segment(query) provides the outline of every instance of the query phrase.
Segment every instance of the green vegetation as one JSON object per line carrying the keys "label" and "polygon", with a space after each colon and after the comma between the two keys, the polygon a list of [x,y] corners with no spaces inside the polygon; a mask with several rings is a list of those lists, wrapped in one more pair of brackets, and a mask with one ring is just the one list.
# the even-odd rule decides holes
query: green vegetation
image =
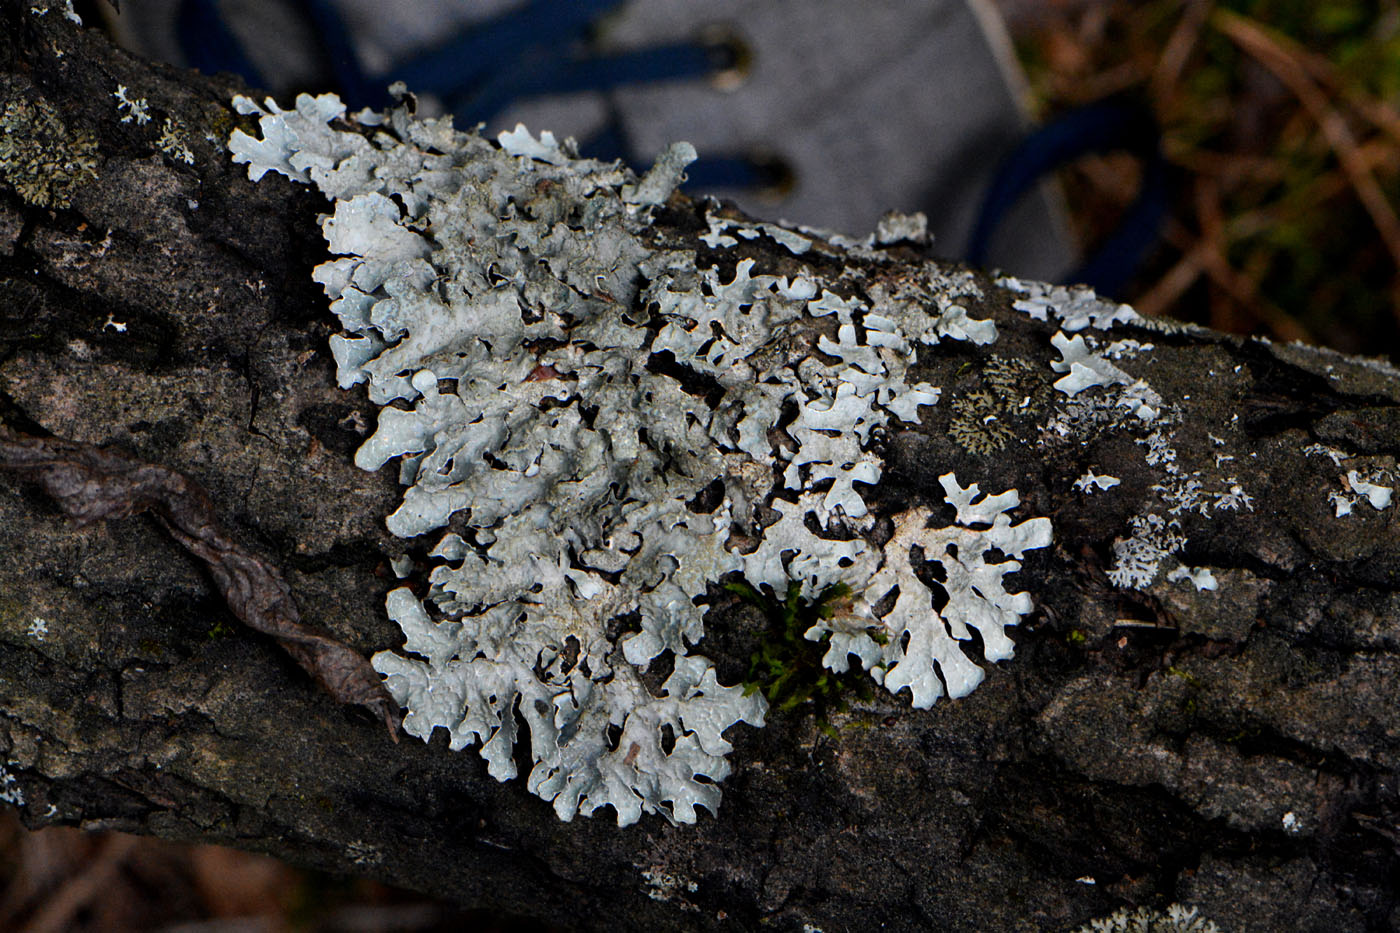
{"label": "green vegetation", "polygon": [[225,638],[235,634],[236,630],[235,626],[231,624],[230,620],[221,615],[215,619],[206,632],[206,637],[210,640],[217,640]]}
{"label": "green vegetation", "polygon": [[[1164,153],[1177,172],[1163,245],[1127,293],[1119,296],[1150,315],[1160,313],[1226,330],[1324,342],[1343,350],[1396,355],[1400,344],[1400,8],[1393,0],[1154,0],[1138,3],[1115,1],[1067,6],[1018,28],[1018,43],[1042,117],[1120,92],[1147,102],[1162,128]],[[1075,224],[1087,244],[1112,227],[1135,191],[1132,163],[1112,156],[1082,161],[1064,177]]]}
{"label": "green vegetation", "polygon": [[[761,610],[768,622],[768,631],[751,657],[748,672],[744,682],[746,695],[761,691],[772,708],[785,712],[809,705],[821,729],[829,735],[836,734],[828,719],[829,711],[845,711],[847,696],[871,699],[870,679],[858,666],[838,674],[822,665],[830,635],[824,632],[819,640],[808,640],[804,634],[819,621],[830,619],[851,606],[851,588],[843,583],[830,585],[814,599],[802,599],[800,583],[791,581],[781,602],[770,599],[746,582],[724,583],[725,588]],[[876,642],[883,644],[886,637],[878,627],[872,626],[867,631]]]}

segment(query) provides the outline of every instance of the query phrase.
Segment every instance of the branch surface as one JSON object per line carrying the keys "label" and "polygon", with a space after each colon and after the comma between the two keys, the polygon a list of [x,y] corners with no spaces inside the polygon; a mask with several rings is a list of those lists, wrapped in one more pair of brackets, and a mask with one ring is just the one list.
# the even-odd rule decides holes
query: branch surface
{"label": "branch surface", "polygon": [[[1013,632],[1016,654],[967,699],[922,711],[885,694],[830,714],[828,733],[802,708],[773,712],[765,730],[732,729],[734,769],[718,816],[684,828],[649,819],[625,830],[598,819],[562,824],[517,782],[495,782],[475,755],[448,751],[445,741],[389,745],[376,725],[332,702],[268,643],[219,635],[226,604],[268,629],[298,619],[287,592],[332,643],[295,638],[294,655],[376,651],[402,638],[382,611],[398,567],[426,566],[428,544],[391,538],[381,522],[401,498],[394,476],[355,469],[352,460],[378,413],[364,396],[336,388],[324,296],[309,271],[327,257],[316,219],[327,203],[281,177],[251,184],[223,147],[235,124],[232,83],[142,63],[26,2],[0,6],[0,108],[41,124],[78,168],[61,185],[0,184],[0,416],[9,427],[0,445],[85,525],[60,520],[50,497],[20,480],[0,486],[0,768],[0,785],[30,826],[61,823],[229,843],[583,929],[725,929],[1066,930],[1125,905],[1193,904],[1224,929],[1384,930],[1400,918],[1400,704],[1400,508],[1375,509],[1348,475],[1382,484],[1400,456],[1400,381],[1386,367],[1321,351],[1174,327],[1114,331],[1156,349],[1114,364],[1177,407],[1173,444],[1180,476],[1207,479],[1212,514],[1185,507],[1172,515],[1187,542],[1176,559],[1189,578],[1120,587],[1119,544],[1134,540],[1134,519],[1186,500],[1153,454],[1148,431],[1087,430],[1052,384],[1056,325],[1014,307],[1024,296],[973,272],[983,298],[966,309],[1001,332],[997,345],[921,356],[915,376],[944,390],[922,421],[880,439],[885,471],[871,512],[883,519],[914,506],[940,507],[938,477],[953,469],[992,490],[1018,488],[1026,513],[1053,519],[1054,547],[1028,553],[1017,579],[1037,606]],[[768,235],[712,249],[705,205],[675,198],[653,226],[658,248],[689,249],[727,282],[744,259],[759,272],[877,283],[889,293],[917,287],[930,259],[907,243],[859,252],[828,245],[799,260]],[[715,594],[704,644],[727,684],[742,679],[767,622],[738,596]],[[386,712],[352,664],[327,687]],[[1036,372],[1008,412],[998,356]],[[113,91],[146,101],[156,125],[122,122]],[[177,120],[193,162],[161,148],[158,128]],[[1231,476],[1253,505],[1217,515]],[[980,439],[967,429],[991,416],[1011,431]],[[219,523],[185,478],[197,475],[219,509]],[[1114,487],[1077,488],[1087,474],[1120,480]],[[1205,567],[1217,589],[1198,590],[1188,575]],[[131,518],[145,508],[165,527]]]}

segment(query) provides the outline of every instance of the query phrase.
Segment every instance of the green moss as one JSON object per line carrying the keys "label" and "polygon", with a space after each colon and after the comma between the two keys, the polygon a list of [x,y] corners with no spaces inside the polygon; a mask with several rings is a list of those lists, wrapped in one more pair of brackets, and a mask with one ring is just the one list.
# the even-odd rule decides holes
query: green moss
{"label": "green moss", "polygon": [[1172,666],[1167,668],[1167,673],[1173,676],[1181,678],[1190,688],[1197,689],[1202,686],[1200,680],[1194,674],[1176,667]]}
{"label": "green moss", "polygon": [[[804,634],[819,621],[830,618],[850,604],[851,590],[844,583],[828,586],[815,600],[803,600],[799,583],[791,582],[782,601],[770,600],[747,582],[726,583],[724,587],[761,610],[769,623],[763,639],[752,655],[744,684],[746,696],[760,691],[772,707],[785,712],[806,706],[815,714],[819,728],[830,735],[836,735],[827,715],[832,711],[843,711],[846,707],[846,698],[853,694],[863,699],[870,699],[869,678],[856,668],[838,674],[825,667],[822,662],[831,633],[823,633],[819,640],[808,640]],[[883,644],[884,633],[872,628],[871,637]]]}
{"label": "green moss", "polygon": [[235,633],[235,627],[231,625],[228,619],[220,615],[208,629],[206,634],[208,639],[213,640],[221,639],[229,636]]}
{"label": "green moss", "polygon": [[42,98],[31,100],[17,96],[6,103],[0,117],[0,178],[10,185],[27,203],[42,207],[70,207],[74,192],[96,177],[97,146],[92,134],[85,132],[70,132],[55,109]]}

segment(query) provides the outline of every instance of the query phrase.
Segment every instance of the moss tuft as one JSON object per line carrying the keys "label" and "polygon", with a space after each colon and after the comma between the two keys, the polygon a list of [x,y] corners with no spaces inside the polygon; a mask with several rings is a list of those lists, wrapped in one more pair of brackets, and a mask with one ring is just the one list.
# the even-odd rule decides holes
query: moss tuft
{"label": "moss tuft", "polygon": [[[821,729],[829,735],[836,735],[828,717],[830,711],[845,711],[847,696],[854,694],[862,699],[870,699],[869,678],[855,668],[838,674],[822,665],[831,632],[822,632],[818,640],[809,640],[805,634],[820,621],[830,619],[851,605],[851,588],[843,583],[831,584],[812,600],[801,598],[801,583],[791,582],[782,602],[769,599],[748,582],[724,583],[725,588],[761,610],[769,624],[763,640],[752,654],[744,686],[746,695],[761,691],[772,707],[785,712],[809,705]],[[883,645],[884,632],[873,626],[869,631],[872,638]]]}

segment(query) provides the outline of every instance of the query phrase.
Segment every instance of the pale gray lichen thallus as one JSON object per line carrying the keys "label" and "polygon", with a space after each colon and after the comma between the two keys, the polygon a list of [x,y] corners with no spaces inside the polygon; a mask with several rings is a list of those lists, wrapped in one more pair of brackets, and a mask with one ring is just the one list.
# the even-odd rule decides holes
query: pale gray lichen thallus
{"label": "pale gray lichen thallus", "polygon": [[[711,585],[734,573],[780,594],[794,581],[809,598],[838,581],[851,588],[852,612],[813,627],[833,670],[858,663],[893,692],[907,689],[918,707],[973,690],[984,674],[963,649],[975,628],[991,662],[1012,656],[1006,629],[1031,610],[1031,597],[1002,587],[1024,552],[1050,543],[1048,518],[1012,522],[1016,490],[989,496],[947,474],[941,479],[955,524],[929,528],[935,511],[924,505],[896,515],[894,541],[878,548],[866,539],[873,520],[861,490],[881,479],[885,464],[870,448],[871,432],[895,421],[915,423],[940,390],[908,379],[910,368],[941,341],[993,342],[995,325],[972,317],[955,298],[975,281],[933,280],[927,300],[842,297],[810,269],[776,276],[741,258],[726,272],[697,266],[695,250],[657,248],[646,234],[656,208],[670,196],[694,150],[677,143],[640,179],[618,164],[578,159],[569,142],[519,129],[490,140],[414,114],[408,104],[349,117],[334,95],[300,96],[290,111],[236,97],[238,112],[257,118],[261,139],[235,130],[228,148],[255,181],[270,170],[318,187],[334,204],[321,223],[333,259],[315,270],[345,331],[331,340],[342,387],[362,386],[381,409],[378,428],[355,457],[368,470],[398,459],[405,500],[385,521],[396,536],[438,535],[426,601],[404,586],[388,594],[388,611],[404,632],[405,643],[372,659],[406,712],[405,729],[425,739],[442,727],[455,750],[479,744],[490,774],[503,780],[515,774],[514,746],[527,740],[532,764],[526,785],[566,819],[610,805],[624,825],[649,812],[691,823],[699,806],[716,810],[731,748],[723,732],[737,721],[764,723],[763,697],[718,682],[713,664],[696,650],[704,635],[703,601]],[[800,259],[815,241],[754,225],[710,223],[717,247],[764,235]],[[910,562],[914,545],[945,568],[950,601],[940,613]],[[695,394],[657,359],[665,355],[722,390],[716,400]],[[824,363],[791,336],[819,319],[830,324],[817,343]],[[688,507],[718,478],[724,493],[709,512]],[[671,672],[657,689],[643,674],[663,657]]]}

